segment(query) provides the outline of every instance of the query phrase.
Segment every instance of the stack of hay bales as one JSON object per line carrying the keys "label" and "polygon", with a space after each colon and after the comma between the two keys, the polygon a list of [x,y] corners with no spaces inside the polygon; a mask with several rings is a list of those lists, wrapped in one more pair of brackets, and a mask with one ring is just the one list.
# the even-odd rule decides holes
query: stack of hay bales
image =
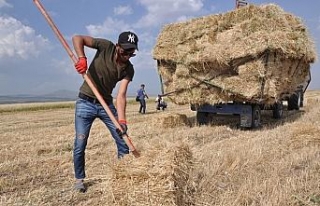
{"label": "stack of hay bales", "polygon": [[308,80],[310,69],[310,63],[314,62],[316,58],[315,48],[301,19],[283,11],[279,6],[272,4],[258,6],[252,5],[243,7],[227,13],[196,18],[185,22],[166,25],[159,35],[153,51],[153,57],[158,63],[158,71],[161,76],[165,93],[173,93],[168,96],[175,104],[188,104],[221,103],[229,101],[244,101],[254,103],[272,104],[282,98],[284,93],[293,94],[298,86]]}
{"label": "stack of hay bales", "polygon": [[173,206],[178,205],[189,205],[189,203],[193,201],[191,190],[188,189],[190,185],[189,181],[192,164],[192,155],[190,149],[186,144],[158,143],[153,142],[151,147],[143,150],[141,157],[135,159],[133,156],[127,155],[116,164],[113,169],[114,171],[112,179],[112,189],[115,205],[128,206],[159,205]]}

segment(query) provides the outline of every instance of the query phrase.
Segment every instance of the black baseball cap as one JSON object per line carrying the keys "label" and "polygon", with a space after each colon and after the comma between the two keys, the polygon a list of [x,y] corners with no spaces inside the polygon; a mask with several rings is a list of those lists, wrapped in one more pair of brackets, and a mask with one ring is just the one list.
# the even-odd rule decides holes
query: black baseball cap
{"label": "black baseball cap", "polygon": [[127,32],[122,32],[119,36],[118,40],[118,44],[125,50],[135,49],[138,50],[138,36],[134,33],[130,31],[125,31]]}

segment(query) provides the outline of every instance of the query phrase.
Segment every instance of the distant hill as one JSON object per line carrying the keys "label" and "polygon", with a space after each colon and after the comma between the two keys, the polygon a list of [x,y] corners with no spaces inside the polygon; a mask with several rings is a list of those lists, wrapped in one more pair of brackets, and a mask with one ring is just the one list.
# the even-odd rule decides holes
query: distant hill
{"label": "distant hill", "polygon": [[46,94],[40,95],[30,95],[26,94],[18,95],[0,95],[0,104],[23,103],[40,102],[47,102],[66,101],[73,101],[77,99],[78,92],[74,91],[63,90],[59,90],[54,92]]}
{"label": "distant hill", "polygon": [[[53,92],[41,95],[17,94],[19,95],[0,95],[0,104],[6,104],[23,103],[44,102],[49,102],[70,101],[74,101],[77,99],[78,95],[78,91],[60,90],[58,90]],[[128,94],[129,99],[130,98],[134,98],[136,94]],[[150,95],[149,93],[149,98],[156,97],[156,95]]]}

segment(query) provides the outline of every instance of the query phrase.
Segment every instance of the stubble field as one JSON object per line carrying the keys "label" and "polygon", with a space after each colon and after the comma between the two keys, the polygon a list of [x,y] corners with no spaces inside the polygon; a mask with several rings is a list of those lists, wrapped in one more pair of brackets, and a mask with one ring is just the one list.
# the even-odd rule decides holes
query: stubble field
{"label": "stubble field", "polygon": [[[299,111],[284,111],[284,119],[278,120],[272,119],[271,111],[264,111],[262,117],[263,127],[256,130],[242,130],[237,127],[238,120],[236,116],[215,117],[212,125],[199,127],[195,122],[195,113],[190,110],[188,105],[180,106],[169,103],[167,111],[156,111],[154,101],[147,102],[147,114],[143,115],[137,112],[139,106],[136,102],[130,101],[127,107],[127,116],[130,136],[138,149],[143,149],[147,143],[153,140],[171,142],[183,141],[191,147],[193,167],[190,178],[194,188],[190,205],[204,206],[215,205],[227,206],[236,205],[277,205],[281,206],[290,205],[320,205],[320,91],[308,91],[305,97],[305,106]],[[117,161],[115,145],[110,134],[103,124],[97,119],[92,128],[86,154],[86,165],[88,190],[84,194],[73,191],[73,174],[72,153],[74,134],[74,113],[73,102],[60,103],[7,105],[0,105],[0,205],[116,205],[110,182],[112,177],[112,167]],[[185,114],[190,122],[190,126],[161,127],[158,120],[159,116],[173,114]]]}

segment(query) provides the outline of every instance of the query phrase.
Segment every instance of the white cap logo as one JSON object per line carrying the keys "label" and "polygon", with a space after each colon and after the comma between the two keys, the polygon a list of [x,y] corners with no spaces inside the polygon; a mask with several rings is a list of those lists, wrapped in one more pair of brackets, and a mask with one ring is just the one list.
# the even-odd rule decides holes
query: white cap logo
{"label": "white cap logo", "polygon": [[135,36],[133,34],[129,34],[128,37],[128,41],[127,39],[128,43],[130,40],[131,43],[135,43]]}

